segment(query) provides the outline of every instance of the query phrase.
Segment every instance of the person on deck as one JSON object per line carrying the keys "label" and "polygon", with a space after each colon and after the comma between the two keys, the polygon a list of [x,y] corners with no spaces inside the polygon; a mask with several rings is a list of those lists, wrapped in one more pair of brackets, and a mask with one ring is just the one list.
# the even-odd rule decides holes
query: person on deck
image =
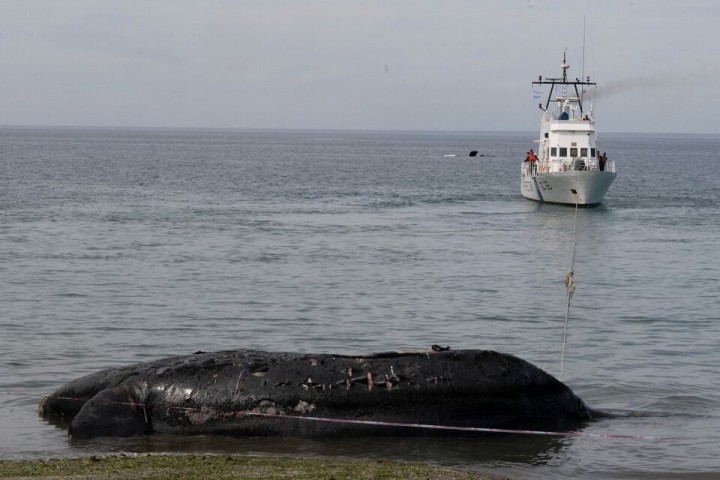
{"label": "person on deck", "polygon": [[606,154],[604,152],[600,155],[599,156],[599,169],[600,171],[604,171],[607,160]]}
{"label": "person on deck", "polygon": [[534,172],[536,167],[536,163],[538,159],[533,150],[531,149],[529,153],[527,158],[530,163],[530,170],[532,174]]}

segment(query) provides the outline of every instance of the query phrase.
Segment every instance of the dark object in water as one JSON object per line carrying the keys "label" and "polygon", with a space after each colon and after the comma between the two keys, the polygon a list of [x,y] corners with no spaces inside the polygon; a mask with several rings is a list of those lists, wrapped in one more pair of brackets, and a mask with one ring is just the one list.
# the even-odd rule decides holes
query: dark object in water
{"label": "dark object in water", "polygon": [[574,428],[594,414],[566,385],[528,362],[512,355],[483,350],[448,350],[441,348],[437,351],[382,353],[364,356],[271,352],[244,350],[192,354],[98,372],[68,383],[41,402],[40,409],[43,416],[73,417],[70,432],[73,438],[90,438],[100,436],[128,436],[151,433],[196,434],[223,434],[241,436],[319,436],[349,434],[415,435],[429,433],[448,435],[452,432],[392,426],[320,421],[298,417],[489,428],[556,429]]}

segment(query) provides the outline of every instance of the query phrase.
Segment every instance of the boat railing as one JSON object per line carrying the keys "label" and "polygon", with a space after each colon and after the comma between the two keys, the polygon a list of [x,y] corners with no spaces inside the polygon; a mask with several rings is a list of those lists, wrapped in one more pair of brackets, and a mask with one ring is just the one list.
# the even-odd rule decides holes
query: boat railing
{"label": "boat railing", "polygon": [[606,171],[614,173],[615,171],[615,161],[606,161],[604,166],[601,167],[600,162],[595,159],[587,159],[578,157],[580,158],[574,158],[568,161],[562,163],[562,169],[565,171]]}
{"label": "boat railing", "polygon": [[527,176],[534,176],[540,171],[538,166],[539,162],[532,162],[526,161],[522,163],[521,174]]}
{"label": "boat railing", "polygon": [[528,175],[568,171],[605,171],[615,173],[615,161],[607,161],[601,170],[599,160],[593,159],[588,159],[579,157],[577,158],[567,159],[559,164],[557,160],[545,160],[533,163],[527,162],[523,162],[523,174]]}

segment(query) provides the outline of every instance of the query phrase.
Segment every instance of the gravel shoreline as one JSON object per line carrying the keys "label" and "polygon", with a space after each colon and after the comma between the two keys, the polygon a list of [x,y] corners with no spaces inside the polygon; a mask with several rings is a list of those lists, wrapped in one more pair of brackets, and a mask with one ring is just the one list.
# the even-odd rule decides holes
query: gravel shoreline
{"label": "gravel shoreline", "polygon": [[24,479],[33,478],[60,479],[109,479],[118,480],[195,478],[210,479],[325,479],[329,480],[372,479],[447,480],[509,480],[505,477],[489,474],[484,474],[422,464],[371,460],[327,459],[304,459],[296,457],[252,457],[236,455],[168,455],[147,454],[141,455],[96,456],[65,459],[34,460],[30,461],[0,460],[0,478]]}

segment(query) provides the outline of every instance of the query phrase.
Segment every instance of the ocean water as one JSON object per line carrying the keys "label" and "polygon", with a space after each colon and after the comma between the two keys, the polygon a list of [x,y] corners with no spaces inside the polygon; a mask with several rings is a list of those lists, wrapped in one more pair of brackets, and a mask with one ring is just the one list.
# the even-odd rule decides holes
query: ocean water
{"label": "ocean water", "polygon": [[[720,136],[602,134],[600,148],[616,161],[619,174],[601,207],[577,210],[528,202],[518,194],[520,161],[532,144],[534,133],[278,131],[6,128],[0,130],[0,459],[61,457],[122,452],[205,452],[377,458],[427,462],[472,470],[497,472],[516,478],[718,478],[720,474],[720,202]],[[581,438],[496,435],[472,439],[250,439],[161,436],[70,442],[65,428],[38,417],[37,401],[64,383],[100,369],[193,352],[241,348],[312,352],[357,353],[427,348],[433,344],[497,350],[518,355],[563,380],[589,405],[618,415],[587,424]],[[576,290],[571,300],[565,348],[563,338],[567,297],[563,278],[571,267],[574,241]]]}

